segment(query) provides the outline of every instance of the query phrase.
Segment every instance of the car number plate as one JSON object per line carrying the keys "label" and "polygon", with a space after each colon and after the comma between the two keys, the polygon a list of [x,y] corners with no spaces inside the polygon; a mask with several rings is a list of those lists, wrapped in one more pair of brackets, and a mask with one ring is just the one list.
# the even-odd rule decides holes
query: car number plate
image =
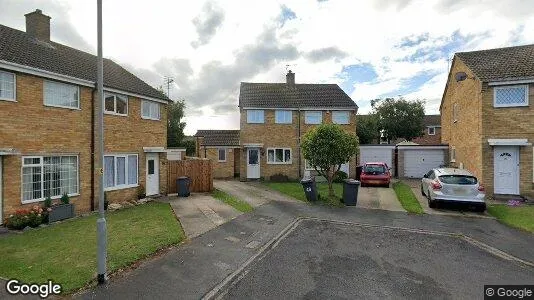
{"label": "car number plate", "polygon": [[453,191],[455,194],[462,195],[466,195],[468,193],[467,189],[463,188],[454,188]]}

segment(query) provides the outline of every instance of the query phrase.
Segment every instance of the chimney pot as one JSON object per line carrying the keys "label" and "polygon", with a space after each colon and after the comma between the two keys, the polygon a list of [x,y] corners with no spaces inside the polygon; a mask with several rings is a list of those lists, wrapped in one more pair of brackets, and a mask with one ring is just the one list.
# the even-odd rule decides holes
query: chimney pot
{"label": "chimney pot", "polygon": [[294,86],[295,84],[295,73],[294,73],[290,70],[289,70],[286,76],[286,84],[290,86]]}
{"label": "chimney pot", "polygon": [[33,12],[29,13],[25,15],[26,19],[26,32],[31,36],[41,41],[46,42],[50,42],[50,16],[44,15],[40,9],[37,9]]}

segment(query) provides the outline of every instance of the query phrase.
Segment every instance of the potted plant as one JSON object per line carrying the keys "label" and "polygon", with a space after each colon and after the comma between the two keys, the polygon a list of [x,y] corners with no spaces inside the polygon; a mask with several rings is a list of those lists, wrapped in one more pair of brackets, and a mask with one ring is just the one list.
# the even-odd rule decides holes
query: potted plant
{"label": "potted plant", "polygon": [[61,202],[60,204],[52,205],[50,208],[48,218],[49,223],[70,218],[74,217],[75,213],[74,212],[74,204],[70,203],[70,199],[66,192],[64,193],[61,198]]}

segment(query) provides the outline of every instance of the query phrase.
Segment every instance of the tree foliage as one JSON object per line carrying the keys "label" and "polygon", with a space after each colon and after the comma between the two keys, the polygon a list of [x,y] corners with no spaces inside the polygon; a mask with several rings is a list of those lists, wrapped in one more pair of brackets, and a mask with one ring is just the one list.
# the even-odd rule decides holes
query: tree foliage
{"label": "tree foliage", "polygon": [[179,101],[174,101],[168,105],[167,110],[168,115],[167,122],[168,122],[167,129],[167,147],[177,147],[182,146],[184,135],[183,131],[185,127],[186,123],[181,121],[184,115],[185,102],[183,100]]}
{"label": "tree foliage", "polygon": [[352,157],[358,153],[359,147],[358,138],[354,135],[344,131],[339,125],[333,124],[323,124],[314,128],[304,135],[301,146],[304,157],[308,162],[319,174],[327,179],[329,188],[329,196],[333,198],[334,194],[332,184],[336,172],[340,170],[341,165],[347,162]]}
{"label": "tree foliage", "polygon": [[360,144],[367,144],[374,143],[376,139],[378,142],[380,138],[380,130],[378,126],[378,119],[376,114],[372,113],[371,114],[364,116],[359,115],[357,118],[357,133],[359,140]]}
{"label": "tree foliage", "polygon": [[189,156],[194,156],[195,154],[196,149],[195,140],[189,139],[184,139],[180,145],[182,147],[186,148],[186,155]]}
{"label": "tree foliage", "polygon": [[399,138],[403,138],[409,141],[416,137],[419,137],[423,135],[423,121],[425,114],[424,105],[425,101],[421,100],[409,101],[401,97],[397,99],[387,98],[382,100],[378,99],[371,101],[373,112],[377,117],[379,130],[383,131],[383,136],[389,141]]}

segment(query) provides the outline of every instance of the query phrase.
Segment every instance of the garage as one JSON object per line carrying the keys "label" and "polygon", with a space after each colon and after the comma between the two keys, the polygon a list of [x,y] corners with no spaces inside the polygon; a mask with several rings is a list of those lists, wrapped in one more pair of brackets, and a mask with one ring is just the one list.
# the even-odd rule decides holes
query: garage
{"label": "garage", "polygon": [[440,167],[445,164],[448,146],[420,146],[405,146],[407,147],[400,146],[398,147],[399,157],[399,165],[403,164],[399,174],[401,177],[420,178],[431,169]]}
{"label": "garage", "polygon": [[390,166],[392,174],[394,174],[394,164],[393,155],[395,147],[394,145],[370,145],[368,146],[364,145],[360,145],[359,165],[369,162],[384,162]]}

